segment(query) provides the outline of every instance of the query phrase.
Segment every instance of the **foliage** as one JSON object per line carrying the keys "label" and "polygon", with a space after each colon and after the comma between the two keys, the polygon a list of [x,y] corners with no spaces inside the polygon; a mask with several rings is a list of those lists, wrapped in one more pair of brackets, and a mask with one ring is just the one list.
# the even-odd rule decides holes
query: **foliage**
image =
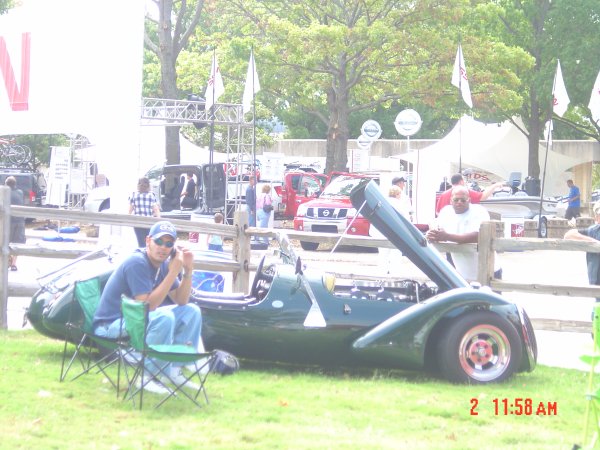
{"label": "foliage", "polygon": [[13,7],[14,0],[0,0],[0,14],[4,13],[5,12],[12,7]]}
{"label": "foliage", "polygon": [[[523,101],[520,107],[516,109],[499,106],[502,116],[509,118],[515,114],[521,116],[528,130],[529,144],[529,175],[538,178],[540,171],[538,156],[538,140],[543,137],[544,124],[551,116],[552,85],[556,68],[556,59],[560,59],[564,79],[571,101],[571,106],[564,119],[555,118],[554,138],[565,138],[582,137],[581,130],[585,129],[584,136],[597,136],[586,117],[586,111],[573,106],[587,104],[598,68],[597,62],[600,58],[600,6],[596,0],[525,0],[517,2],[510,0],[500,0],[496,2],[483,2],[473,13],[471,24],[481,24],[474,32],[487,34],[491,42],[501,42],[519,52],[527,52],[532,63],[516,73],[522,86],[519,92]],[[499,66],[495,71],[502,70],[504,66]]]}
{"label": "foliage", "polygon": [[[0,385],[0,432],[3,448],[155,448],[270,449],[281,448],[309,449],[320,448],[344,449],[373,448],[515,449],[569,448],[582,438],[587,373],[574,370],[539,367],[532,373],[518,375],[504,383],[483,386],[453,385],[418,373],[374,370],[351,371],[340,368],[325,371],[254,363],[243,360],[240,372],[228,377],[210,376],[207,386],[210,404],[200,410],[187,401],[171,400],[157,410],[150,409],[153,394],[145,395],[144,402],[148,407],[141,412],[116,397],[114,389],[97,374],[88,374],[75,381],[58,382],[62,342],[49,339],[31,331],[0,331],[3,357],[0,361],[4,381]],[[534,404],[556,402],[558,414],[545,416],[502,414],[502,399],[517,399],[532,399]],[[473,399],[477,402],[476,415],[471,414]],[[499,414],[495,413],[494,399],[499,399]]]}

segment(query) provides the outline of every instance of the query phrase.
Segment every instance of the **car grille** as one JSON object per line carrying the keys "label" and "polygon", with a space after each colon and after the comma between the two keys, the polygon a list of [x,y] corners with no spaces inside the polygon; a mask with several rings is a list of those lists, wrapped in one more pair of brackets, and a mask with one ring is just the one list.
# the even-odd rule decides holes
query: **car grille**
{"label": "car grille", "polygon": [[307,209],[306,217],[316,218],[323,219],[335,219],[346,218],[348,209],[346,208],[317,208],[313,207]]}

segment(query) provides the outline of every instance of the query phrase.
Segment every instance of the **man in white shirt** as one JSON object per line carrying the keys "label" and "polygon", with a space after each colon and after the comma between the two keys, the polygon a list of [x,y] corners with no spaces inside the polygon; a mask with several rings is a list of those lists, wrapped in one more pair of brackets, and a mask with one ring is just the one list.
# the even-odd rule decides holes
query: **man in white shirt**
{"label": "man in white shirt", "polygon": [[[460,185],[452,188],[451,204],[442,208],[437,219],[439,229],[432,229],[428,231],[426,236],[428,240],[435,242],[447,241],[459,243],[477,243],[481,223],[490,220],[489,212],[482,206],[478,204],[470,204],[469,190],[464,186]],[[451,252],[452,259],[457,270],[467,281],[477,281],[478,259],[478,253],[465,253]],[[502,271],[499,267],[495,267],[494,278],[501,279]]]}

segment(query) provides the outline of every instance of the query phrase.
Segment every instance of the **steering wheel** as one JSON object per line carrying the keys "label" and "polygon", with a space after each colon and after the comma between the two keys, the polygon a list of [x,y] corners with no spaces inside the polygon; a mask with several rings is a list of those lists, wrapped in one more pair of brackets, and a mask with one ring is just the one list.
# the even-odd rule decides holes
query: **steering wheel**
{"label": "steering wheel", "polygon": [[263,279],[262,272],[265,260],[266,255],[263,255],[257,267],[254,279],[251,287],[250,294],[251,295],[256,296],[257,292],[257,288],[260,280]]}

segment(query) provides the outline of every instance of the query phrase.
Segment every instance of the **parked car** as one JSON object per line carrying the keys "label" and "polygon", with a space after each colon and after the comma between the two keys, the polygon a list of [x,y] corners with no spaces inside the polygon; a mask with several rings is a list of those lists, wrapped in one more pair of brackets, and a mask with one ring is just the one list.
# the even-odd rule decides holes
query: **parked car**
{"label": "parked car", "polygon": [[[531,323],[524,309],[486,288],[469,285],[425,239],[420,231],[393,208],[374,182],[359,184],[350,197],[354,209],[362,208],[365,217],[418,267],[429,281],[408,280],[373,282],[356,277],[345,282],[331,273],[306,269],[283,233],[279,235],[281,260],[268,264],[262,258],[248,293],[195,292],[190,299],[201,307],[203,314],[202,336],[207,349],[219,348],[248,359],[334,367],[351,366],[428,370],[453,382],[476,383],[500,382],[518,372],[534,370],[537,359],[537,344]],[[74,280],[100,275],[105,282],[116,265],[109,257],[90,261],[88,266],[79,268],[73,262],[62,272],[45,277],[39,290],[33,297],[26,316],[37,331],[50,337],[78,339],[66,332],[66,322],[82,320],[81,314],[69,316]]]}
{"label": "parked car", "polygon": [[0,168],[0,185],[4,185],[7,177],[11,176],[15,177],[17,184],[17,188],[23,191],[24,197],[24,206],[41,206],[45,204],[46,194],[46,180],[43,174],[40,172],[33,170],[16,167],[11,167],[9,168]]}
{"label": "parked car", "polygon": [[[168,218],[190,219],[192,213],[203,213],[210,209],[223,211],[225,206],[225,177],[222,164],[189,165],[171,165],[156,167],[149,170],[145,176],[149,178],[152,190],[155,194],[161,208],[161,217]],[[99,212],[110,208],[110,186],[103,186],[91,190],[86,197],[83,207],[84,211]],[[192,173],[196,182],[196,195],[194,199],[196,206],[182,209],[180,205],[180,197],[185,181],[185,175],[188,171]]]}
{"label": "parked car", "polygon": [[[350,191],[360,183],[374,178],[373,176],[361,174],[338,174],[327,185],[319,196],[298,206],[294,220],[294,229],[299,231],[318,232],[369,236],[370,222],[353,207],[350,198]],[[304,250],[317,250],[319,243],[301,241],[301,245]]]}

